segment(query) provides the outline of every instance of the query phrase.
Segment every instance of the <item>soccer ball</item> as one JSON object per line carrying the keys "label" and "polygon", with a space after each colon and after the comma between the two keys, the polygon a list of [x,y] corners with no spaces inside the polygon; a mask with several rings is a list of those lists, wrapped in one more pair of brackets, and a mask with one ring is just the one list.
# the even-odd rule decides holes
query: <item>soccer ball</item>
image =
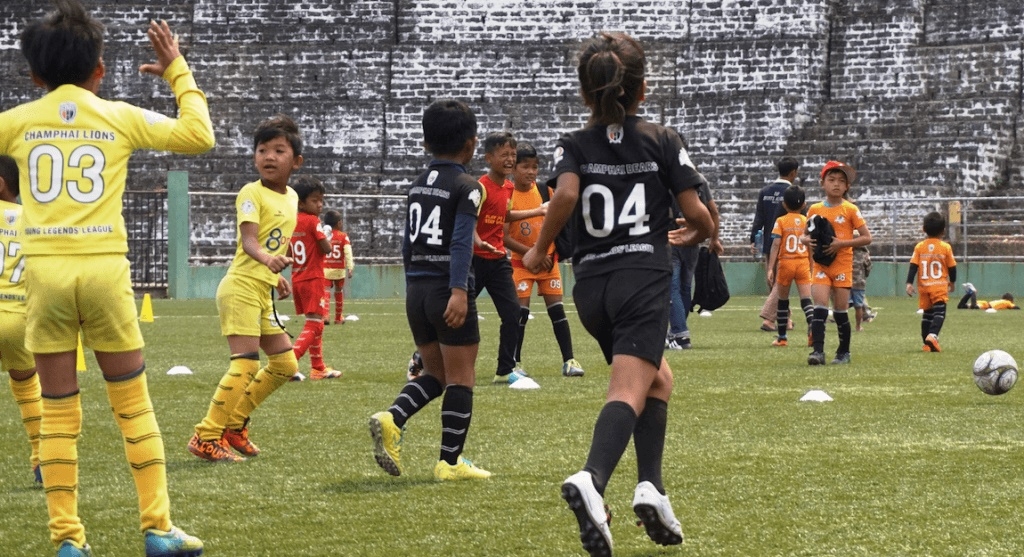
{"label": "soccer ball", "polygon": [[1011,355],[1001,350],[989,350],[978,357],[974,363],[973,370],[973,377],[976,384],[984,393],[991,395],[1000,395],[1009,391],[1014,385],[1017,379],[1018,370],[1017,363]]}

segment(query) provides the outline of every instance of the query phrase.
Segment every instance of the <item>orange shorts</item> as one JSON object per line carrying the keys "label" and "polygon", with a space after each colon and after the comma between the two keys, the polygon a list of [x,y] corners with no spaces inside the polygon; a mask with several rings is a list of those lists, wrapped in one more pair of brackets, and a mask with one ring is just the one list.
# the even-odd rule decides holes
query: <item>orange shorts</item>
{"label": "orange shorts", "polygon": [[935,304],[948,302],[948,288],[945,286],[934,286],[919,288],[919,308],[926,310],[932,308]]}
{"label": "orange shorts", "polygon": [[563,290],[559,266],[555,264],[550,271],[543,273],[533,273],[523,267],[518,267],[513,265],[513,282],[515,286],[518,298],[526,298],[530,297],[533,290],[534,283],[536,283],[538,292],[541,296],[548,295],[563,295]]}
{"label": "orange shorts", "polygon": [[799,285],[809,284],[811,281],[810,271],[807,257],[802,258],[786,259],[779,259],[775,279],[776,283],[784,288],[789,288],[794,281]]}
{"label": "orange shorts", "polygon": [[852,254],[847,257],[837,257],[832,264],[826,267],[816,263],[813,264],[812,277],[812,284],[819,285],[825,285],[836,288],[852,288]]}

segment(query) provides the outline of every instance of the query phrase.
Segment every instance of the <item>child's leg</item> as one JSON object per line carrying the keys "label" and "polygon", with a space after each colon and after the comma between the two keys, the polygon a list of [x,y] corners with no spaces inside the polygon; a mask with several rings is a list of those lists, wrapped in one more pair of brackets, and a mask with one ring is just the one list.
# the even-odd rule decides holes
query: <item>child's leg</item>
{"label": "child's leg", "polygon": [[56,544],[69,539],[81,547],[85,544],[85,530],[78,513],[77,501],[78,495],[78,464],[77,441],[81,432],[82,414],[80,394],[76,391],[70,395],[54,397],[44,396],[42,400],[42,419],[40,427],[40,460],[49,519],[50,539]]}
{"label": "child's leg", "polygon": [[444,367],[444,376],[447,381],[441,412],[442,435],[439,459],[451,465],[456,465],[464,449],[472,417],[473,401],[473,389],[475,382],[475,362],[478,350],[478,343],[464,346],[439,345]]}
{"label": "child's leg", "polygon": [[[296,339],[293,349],[295,354],[296,359],[301,358],[322,335],[324,330],[323,315],[316,313],[306,313],[304,327]],[[317,368],[315,362],[311,362],[314,368]],[[320,368],[322,368],[322,359],[320,363]],[[313,355],[311,351],[311,360],[313,359]]]}
{"label": "child's leg", "polygon": [[789,311],[789,293],[790,289],[789,285],[783,286],[778,281],[774,289],[777,300],[776,327],[779,339],[786,339],[787,335],[790,312]]}
{"label": "child's leg", "polygon": [[345,279],[333,281],[334,290],[335,312],[335,323],[344,323],[343,309],[344,303],[344,293]]}
{"label": "child's leg", "polygon": [[566,362],[570,360],[574,359],[574,352],[572,343],[571,332],[561,296],[551,295],[544,296],[548,315],[552,322],[553,331],[561,353],[562,362]]}
{"label": "child's leg", "polygon": [[525,336],[525,331],[530,315],[530,297],[519,297],[520,307],[520,312],[518,324],[519,330],[519,337],[515,353],[515,359],[517,363],[522,361],[521,355],[523,343]]}
{"label": "child's leg", "polygon": [[828,304],[831,287],[826,284],[812,284],[811,291],[814,306],[812,319],[810,328],[811,332],[813,351],[817,353],[824,353],[825,326],[828,316]]}
{"label": "child's leg", "polygon": [[[289,381],[298,369],[298,364],[288,338],[283,333],[272,337],[282,337],[271,340],[261,337],[261,346],[269,353],[267,366],[259,370],[253,380],[246,387],[244,392],[233,409],[225,427],[235,430],[242,430],[251,414],[268,396],[282,385]],[[282,351],[274,352],[283,347]]]}
{"label": "child's leg", "polygon": [[10,370],[9,384],[16,403],[31,447],[30,463],[33,468],[39,466],[39,448],[40,426],[42,415],[42,404],[40,382],[34,368],[29,371]]}
{"label": "child's leg", "polygon": [[[202,441],[215,441],[221,438],[231,413],[243,395],[247,386],[253,381],[259,371],[260,365],[258,350],[259,342],[258,337],[228,337],[229,345],[232,349],[229,368],[219,381],[206,415],[200,423],[195,426],[195,433]],[[235,352],[235,350],[248,350],[244,352]]]}
{"label": "child's leg", "polygon": [[814,307],[811,296],[811,287],[810,283],[805,283],[803,284],[797,283],[797,288],[800,299],[800,304],[805,317],[809,333],[813,315],[813,309]]}
{"label": "child's leg", "polygon": [[832,288],[833,306],[833,315],[837,326],[839,341],[837,350],[837,354],[844,354],[850,352],[851,331],[851,326],[848,313],[849,306],[850,288]]}
{"label": "child's leg", "polygon": [[929,332],[937,336],[939,335],[943,326],[946,314],[946,309],[947,307],[945,302],[940,302],[933,305],[932,310],[933,314],[931,327]]}
{"label": "child's leg", "polygon": [[[644,408],[637,418],[633,433],[634,444],[637,460],[638,483],[646,481],[651,482],[661,495],[665,494],[662,478],[662,465],[667,425],[667,416],[668,400],[650,395],[645,402]],[[658,373],[657,385],[662,397],[671,392],[672,373],[667,362],[663,357]],[[663,384],[668,381],[668,388]]]}
{"label": "child's leg", "polygon": [[932,328],[933,319],[934,317],[933,308],[928,308],[922,313],[922,317],[920,330],[921,334],[922,342],[924,342],[927,336],[930,332]]}

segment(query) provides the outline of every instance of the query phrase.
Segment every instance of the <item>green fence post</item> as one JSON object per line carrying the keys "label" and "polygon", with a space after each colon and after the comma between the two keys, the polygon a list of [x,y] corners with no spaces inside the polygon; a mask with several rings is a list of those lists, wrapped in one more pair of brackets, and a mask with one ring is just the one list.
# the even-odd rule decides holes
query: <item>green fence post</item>
{"label": "green fence post", "polygon": [[168,224],[168,297],[173,298],[182,298],[187,296],[188,266],[190,235],[190,217],[188,187],[188,171],[169,171],[167,176]]}

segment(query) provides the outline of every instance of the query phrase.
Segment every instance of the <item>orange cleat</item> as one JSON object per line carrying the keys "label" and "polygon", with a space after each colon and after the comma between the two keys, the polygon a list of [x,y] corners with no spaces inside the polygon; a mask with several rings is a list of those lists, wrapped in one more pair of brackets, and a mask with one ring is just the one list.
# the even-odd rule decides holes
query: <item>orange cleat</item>
{"label": "orange cleat", "polygon": [[340,378],[343,374],[341,371],[334,369],[327,365],[324,369],[312,369],[309,376],[311,380],[316,381],[326,379],[331,379]]}
{"label": "orange cleat", "polygon": [[237,430],[227,428],[224,430],[223,439],[230,447],[247,457],[254,457],[260,454],[259,448],[249,440],[247,423],[250,421],[247,418],[241,429]]}
{"label": "orange cleat", "polygon": [[203,440],[199,438],[198,434],[194,434],[188,444],[188,450],[196,456],[202,459],[213,462],[240,462],[245,460],[245,458],[237,455],[231,451],[230,447],[223,438],[215,440]]}

